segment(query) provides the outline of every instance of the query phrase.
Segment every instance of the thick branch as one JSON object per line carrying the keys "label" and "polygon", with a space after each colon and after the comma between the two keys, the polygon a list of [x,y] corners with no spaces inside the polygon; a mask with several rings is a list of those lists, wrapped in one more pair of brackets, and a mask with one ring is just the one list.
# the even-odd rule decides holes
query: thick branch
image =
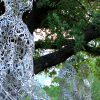
{"label": "thick branch", "polygon": [[[50,8],[52,7],[46,6],[47,7],[38,8],[37,5],[38,2],[33,2],[33,8],[31,12],[30,13],[26,12],[25,12],[23,16],[23,20],[28,27],[30,32],[33,33],[34,30],[38,28],[41,28],[39,27],[41,23],[43,20],[44,19],[45,19],[48,13],[48,11],[50,11],[56,9],[56,7]],[[27,19],[26,17],[27,14]],[[51,0],[51,1],[52,1],[53,0]],[[60,0],[58,0],[58,1],[59,1]]]}
{"label": "thick branch", "polygon": [[[35,66],[34,70],[35,74],[37,74],[47,68],[55,65],[60,63],[64,61],[68,58],[74,54],[74,49],[75,43],[73,43],[69,44],[68,46],[66,46],[60,50],[55,52],[41,57],[36,59],[35,61],[34,59],[34,66]],[[94,31],[88,30],[83,34],[85,35],[84,39],[86,42],[87,43],[92,40],[96,38],[100,37],[100,31]]]}
{"label": "thick branch", "polygon": [[47,68],[58,64],[64,61],[69,57],[74,54],[74,48],[73,48],[75,44],[71,43],[73,44],[71,44],[67,46],[66,46],[60,50],[53,53],[51,53],[47,55],[37,58],[39,59],[34,60],[34,65],[35,67],[34,68],[35,74],[40,73],[38,72],[42,71]]}

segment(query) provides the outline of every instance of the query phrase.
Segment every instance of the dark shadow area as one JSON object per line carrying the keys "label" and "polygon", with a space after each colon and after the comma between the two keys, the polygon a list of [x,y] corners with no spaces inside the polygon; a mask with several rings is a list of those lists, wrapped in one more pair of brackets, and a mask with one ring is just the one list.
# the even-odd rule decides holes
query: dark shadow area
{"label": "dark shadow area", "polygon": [[5,6],[4,2],[0,0],[0,16],[5,13]]}

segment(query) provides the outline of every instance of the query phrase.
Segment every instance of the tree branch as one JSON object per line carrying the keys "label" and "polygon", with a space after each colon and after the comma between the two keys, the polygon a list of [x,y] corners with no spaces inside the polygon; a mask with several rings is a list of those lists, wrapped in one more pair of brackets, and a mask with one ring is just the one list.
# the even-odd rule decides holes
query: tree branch
{"label": "tree branch", "polygon": [[[56,9],[56,7],[52,7],[52,8],[48,6],[40,8],[37,7],[37,3],[39,2],[33,2],[33,7],[31,12],[29,14],[28,11],[23,14],[23,19],[24,23],[28,26],[30,32],[33,34],[33,31],[38,28],[40,28],[40,25],[43,20],[44,19],[45,19],[48,13],[48,11],[52,11],[52,10]],[[27,19],[26,17],[27,15]],[[53,0],[51,0],[51,1],[52,1]],[[59,1],[60,0],[58,0],[58,1]]]}
{"label": "tree branch", "polygon": [[89,52],[87,53],[91,54],[95,56],[96,56],[100,55],[100,47],[91,47],[87,45],[85,46],[86,52]]}
{"label": "tree branch", "polygon": [[[48,43],[45,41],[40,40],[35,42],[35,49],[38,49],[41,48],[41,49],[59,49],[59,47],[55,44],[55,42],[51,42],[49,41]],[[69,43],[72,43],[72,41],[74,41],[74,39],[65,39],[65,42],[60,44],[61,46],[65,46],[68,45]],[[48,44],[48,45],[47,45]]]}
{"label": "tree branch", "polygon": [[60,50],[53,53],[47,54],[49,55],[42,56],[35,60],[34,61],[34,67],[35,65],[34,70],[35,74],[37,74],[41,71],[42,71],[47,68],[58,64],[64,61],[69,57],[74,54],[74,48],[73,48],[75,44],[73,43],[71,44],[67,46],[66,46]]}
{"label": "tree branch", "polygon": [[[68,58],[74,54],[75,54],[74,51],[74,49],[75,43],[73,43],[69,44],[68,46],[66,46],[63,48],[53,53],[47,54],[49,55],[42,56],[38,58],[35,60],[34,61],[34,70],[35,74],[37,74],[45,69],[58,64],[64,61]],[[100,37],[100,31],[98,30],[92,31],[94,30],[87,29],[89,30],[85,31],[84,36],[85,34],[84,39],[84,41],[87,43],[92,40],[97,38]],[[88,50],[88,48],[85,49]]]}

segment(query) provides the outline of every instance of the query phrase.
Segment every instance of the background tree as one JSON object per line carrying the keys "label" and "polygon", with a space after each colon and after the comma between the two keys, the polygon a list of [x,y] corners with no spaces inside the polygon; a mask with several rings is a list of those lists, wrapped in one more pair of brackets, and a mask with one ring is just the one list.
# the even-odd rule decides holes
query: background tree
{"label": "background tree", "polygon": [[[44,56],[38,58],[34,60],[35,69],[34,67],[35,74],[37,74],[45,69],[58,64],[66,60],[66,59],[74,54],[76,54],[76,52],[83,51],[90,52],[94,54],[96,50],[97,51],[99,56],[99,48],[98,48],[94,46],[92,47],[87,43],[94,39],[99,38],[100,34],[99,27],[100,27],[99,22],[100,24],[100,17],[99,10],[100,12],[99,6],[100,8],[100,2],[97,0],[34,0],[33,4],[33,8],[31,12],[29,14],[28,11],[24,13],[23,18],[23,20],[27,25],[31,33],[33,33],[34,30],[38,28],[44,29],[49,29],[50,31],[50,33],[48,33],[47,31],[45,40],[40,40],[36,42],[35,47],[37,49],[55,49],[54,52]],[[0,15],[2,15],[3,14],[5,10],[4,4],[2,1],[0,4]]]}
{"label": "background tree", "polygon": [[[28,11],[23,14],[23,19],[24,23],[28,26],[30,33],[34,33],[32,32],[39,28],[46,31],[46,37],[42,40],[36,41],[35,44],[35,48],[36,50],[34,54],[34,70],[35,74],[37,74],[42,71],[46,72],[44,73],[49,73],[49,76],[52,77],[52,75],[56,75],[58,73],[54,70],[51,72],[49,71],[52,66],[56,66],[56,68],[61,68],[63,65],[65,60],[73,55],[76,55],[79,59],[78,63],[74,66],[78,72],[78,66],[82,63],[84,62],[90,65],[93,77],[89,77],[90,81],[94,76],[94,80],[92,84],[93,89],[92,92],[95,96],[91,98],[93,98],[98,97],[98,98],[93,100],[98,100],[99,97],[99,90],[97,93],[98,86],[99,85],[95,86],[95,82],[100,80],[100,67],[99,69],[100,63],[100,56],[99,58],[100,52],[100,25],[100,1],[98,0],[34,0],[33,4],[33,8],[31,12]],[[45,50],[48,49],[53,49],[52,53],[42,56],[40,56],[41,51]],[[5,12],[5,8],[4,3],[0,0],[0,15],[1,15]],[[52,90],[56,88],[52,86],[51,86]],[[54,80],[56,79],[56,82],[57,80],[54,76]],[[49,87],[46,87],[45,90]],[[49,32],[47,31],[45,30],[49,30]]]}

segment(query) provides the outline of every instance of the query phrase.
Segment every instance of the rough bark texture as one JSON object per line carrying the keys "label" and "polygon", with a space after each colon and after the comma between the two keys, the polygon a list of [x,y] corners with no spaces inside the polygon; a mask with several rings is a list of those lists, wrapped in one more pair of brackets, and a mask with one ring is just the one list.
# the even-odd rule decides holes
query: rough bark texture
{"label": "rough bark texture", "polygon": [[40,73],[38,72],[42,71],[47,68],[55,65],[60,63],[64,61],[69,57],[74,54],[74,48],[73,48],[75,44],[73,43],[71,44],[67,46],[66,46],[60,50],[53,53],[51,53],[47,55],[41,57],[35,60],[34,61],[35,69],[34,67],[35,74]]}
{"label": "rough bark texture", "polygon": [[[66,59],[74,54],[74,48],[75,44],[73,41],[72,43],[57,51],[53,53],[51,53],[47,55],[40,57],[34,60],[34,67],[35,65],[34,69],[36,75],[37,74],[47,68],[53,66],[62,62],[66,60]],[[48,15],[47,14],[48,11],[56,9],[56,6],[55,8],[51,8],[47,6],[47,7],[38,8],[36,5],[37,5],[38,1],[33,3],[33,8],[31,12],[29,14],[28,11],[25,13],[24,12],[23,19],[23,20],[28,27],[30,32],[33,33],[34,30],[38,28],[39,28],[40,25],[43,19],[46,19],[44,18]],[[84,35],[85,35],[84,39],[86,42],[87,43],[92,40],[96,38],[100,37],[100,31],[95,30],[95,27],[92,25],[90,25],[90,28],[84,31]],[[0,4],[0,15],[2,15],[5,11],[5,7],[3,6],[4,4],[2,1]],[[90,51],[90,47],[89,49],[87,46],[85,46],[87,51]],[[55,0],[56,1],[51,0],[49,1],[54,2],[58,1],[57,2],[60,0]],[[35,46],[39,48],[39,45],[40,45],[41,48],[41,44],[36,44],[38,45]],[[27,18],[25,17],[28,16]],[[56,48],[55,46],[54,48]]]}

